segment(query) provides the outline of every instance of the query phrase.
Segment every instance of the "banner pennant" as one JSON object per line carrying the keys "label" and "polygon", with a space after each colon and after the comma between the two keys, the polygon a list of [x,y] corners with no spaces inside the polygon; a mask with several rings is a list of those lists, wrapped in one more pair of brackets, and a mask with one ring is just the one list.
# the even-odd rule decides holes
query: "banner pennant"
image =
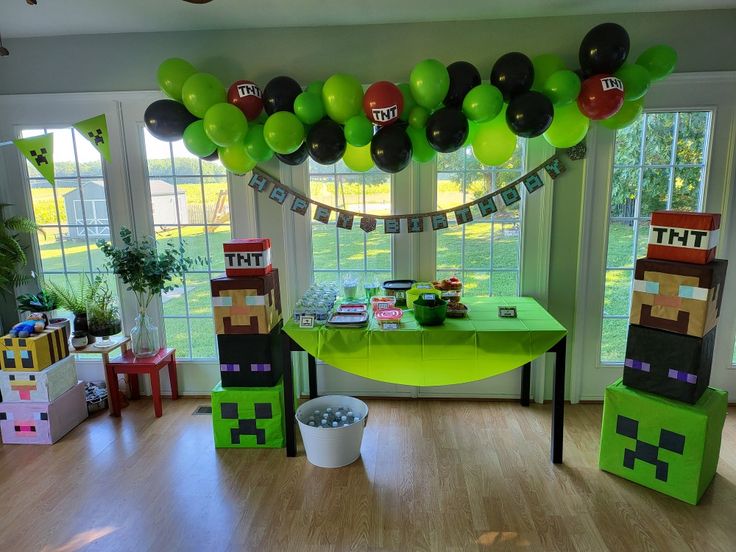
{"label": "banner pennant", "polygon": [[23,155],[27,158],[30,163],[52,186],[55,185],[54,173],[53,150],[53,134],[49,133],[43,135],[14,140],[13,142]]}
{"label": "banner pennant", "polygon": [[109,146],[109,134],[105,115],[103,114],[78,122],[72,126],[99,151],[108,162],[111,162],[111,156]]}

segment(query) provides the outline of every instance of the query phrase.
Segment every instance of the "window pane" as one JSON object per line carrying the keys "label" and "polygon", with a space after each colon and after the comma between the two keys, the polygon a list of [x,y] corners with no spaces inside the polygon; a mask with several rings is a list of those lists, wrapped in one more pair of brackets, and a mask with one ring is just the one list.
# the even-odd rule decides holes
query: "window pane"
{"label": "window pane", "polygon": [[640,169],[636,168],[615,168],[612,177],[612,183],[611,206],[610,213],[611,217],[631,217],[635,216],[635,210],[637,193],[638,181],[640,173]]}
{"label": "window pane", "polygon": [[633,267],[634,258],[633,247],[633,241],[635,221],[616,221],[610,223],[609,227],[608,248],[608,259],[607,264],[611,267]]}
{"label": "window pane", "polygon": [[601,350],[601,362],[623,362],[625,355],[628,327],[628,318],[604,318],[603,323]]}
{"label": "window pane", "polygon": [[191,318],[190,321],[192,341],[192,349],[191,358],[197,358],[209,359],[217,357],[216,346],[216,337],[213,320],[211,316],[204,318]]}
{"label": "window pane", "polygon": [[191,354],[191,350],[189,346],[189,328],[187,318],[165,318],[166,341],[166,345],[176,349],[176,353],[177,359],[182,358],[192,358]]}
{"label": "window pane", "polygon": [[519,294],[519,271],[505,271],[501,272],[493,272],[492,290],[492,294],[498,296],[515,296]]}
{"label": "window pane", "polygon": [[652,113],[647,115],[646,122],[646,136],[644,146],[644,153],[643,164],[648,165],[670,165],[672,157],[675,113]]}
{"label": "window pane", "polygon": [[693,166],[691,167],[682,167],[675,169],[675,175],[672,194],[672,208],[678,210],[692,211],[697,209],[700,199],[701,182],[704,180],[703,175],[704,168],[699,166]]}
{"label": "window pane", "polygon": [[680,165],[685,164],[703,164],[706,147],[705,145],[709,137],[710,129],[710,116],[709,112],[690,112],[688,113],[681,113],[679,117],[678,134],[677,155],[676,163]]}
{"label": "window pane", "polygon": [[606,270],[606,281],[604,305],[604,314],[609,315],[628,315],[630,310],[631,288],[632,276],[633,272],[630,270]]}

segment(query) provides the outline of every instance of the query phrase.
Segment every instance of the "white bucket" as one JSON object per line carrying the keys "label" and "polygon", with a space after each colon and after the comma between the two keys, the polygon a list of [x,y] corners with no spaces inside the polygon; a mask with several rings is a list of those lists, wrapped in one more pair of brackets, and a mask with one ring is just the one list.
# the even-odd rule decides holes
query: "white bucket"
{"label": "white bucket", "polygon": [[[319,467],[334,468],[345,466],[352,463],[359,458],[363,432],[368,416],[368,406],[362,401],[353,397],[337,395],[327,395],[310,400],[299,407],[295,415],[298,423],[309,462]],[[324,428],[309,426],[306,422],[313,411],[318,410],[324,411],[327,407],[345,406],[361,418],[359,422],[347,426],[334,428],[330,427]]]}

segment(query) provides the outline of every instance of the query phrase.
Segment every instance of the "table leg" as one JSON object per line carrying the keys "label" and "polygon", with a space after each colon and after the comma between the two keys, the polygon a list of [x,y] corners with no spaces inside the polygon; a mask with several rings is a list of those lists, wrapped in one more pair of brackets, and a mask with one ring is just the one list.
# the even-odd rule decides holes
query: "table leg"
{"label": "table leg", "polygon": [[564,337],[549,351],[555,353],[555,368],[553,382],[553,410],[552,415],[551,458],[553,463],[562,463],[563,453],[564,411],[564,404],[566,361],[566,337]]}
{"label": "table leg", "polygon": [[531,379],[531,361],[523,365],[522,370],[521,386],[520,401],[521,405],[527,407],[530,405]]}
{"label": "table leg", "polygon": [[102,356],[107,381],[108,399],[111,416],[120,416],[120,409],[119,389],[117,381],[117,376],[114,370],[109,363],[109,357],[105,352]]}
{"label": "table leg", "polygon": [[152,394],[155,416],[160,418],[162,415],[162,406],[161,393],[159,371],[158,369],[154,369],[150,374]]}
{"label": "table leg", "polygon": [[138,374],[128,374],[131,394],[131,399],[140,399],[140,391]]}
{"label": "table leg", "polygon": [[283,334],[282,344],[283,364],[284,402],[285,432],[287,457],[296,457],[296,452],[295,422],[294,397],[293,372],[293,366],[291,356],[291,339],[288,335]]}
{"label": "table leg", "polygon": [[318,398],[318,387],[316,365],[316,358],[307,352],[308,359],[309,377],[309,393],[310,399]]}
{"label": "table leg", "polygon": [[170,361],[168,365],[169,376],[172,396],[172,400],[176,400],[179,398],[178,389],[178,385],[177,366],[175,357],[175,353],[172,352]]}

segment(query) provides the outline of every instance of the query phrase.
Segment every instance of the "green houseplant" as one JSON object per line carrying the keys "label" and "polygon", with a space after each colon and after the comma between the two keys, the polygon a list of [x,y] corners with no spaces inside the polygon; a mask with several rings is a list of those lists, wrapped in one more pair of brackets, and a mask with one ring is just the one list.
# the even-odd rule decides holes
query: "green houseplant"
{"label": "green houseplant", "polygon": [[153,299],[162,292],[167,292],[177,288],[176,278],[181,278],[184,274],[195,262],[200,263],[201,259],[193,260],[185,255],[185,244],[181,241],[177,244],[168,241],[161,251],[157,250],[157,245],[154,238],[147,236],[139,240],[135,240],[131,231],[123,227],[120,232],[122,247],[116,247],[107,241],[99,240],[97,244],[107,258],[107,267],[119,276],[129,291],[134,292],[138,305],[138,315],[131,333],[131,344],[133,352],[137,357],[154,356],[159,349],[159,331],[151,322],[147,310]]}
{"label": "green houseplant", "polygon": [[73,324],[75,332],[88,332],[87,313],[87,306],[91,303],[97,292],[100,280],[85,273],[80,275],[78,285],[73,287],[67,279],[67,286],[56,282],[46,282],[44,288],[51,294],[56,297],[59,308],[70,311],[74,316]]}
{"label": "green houseplant", "polygon": [[121,332],[122,328],[118,307],[113,294],[107,282],[101,275],[95,276],[95,292],[87,306],[87,318],[88,330],[90,334],[96,337],[101,337],[103,341],[95,342],[95,347],[103,348],[109,346],[113,343],[108,337]]}

